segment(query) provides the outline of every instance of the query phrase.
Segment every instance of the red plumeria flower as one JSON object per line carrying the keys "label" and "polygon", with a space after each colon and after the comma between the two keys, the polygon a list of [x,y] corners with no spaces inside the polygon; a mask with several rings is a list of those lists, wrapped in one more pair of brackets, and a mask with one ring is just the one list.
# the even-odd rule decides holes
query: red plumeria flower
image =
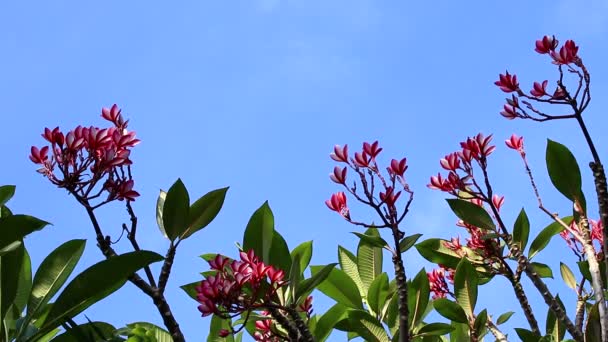
{"label": "red plumeria flower", "polygon": [[571,40],[567,40],[564,45],[560,48],[559,53],[555,51],[551,51],[550,54],[554,61],[553,62],[554,64],[561,65],[573,63],[577,63],[580,59],[578,56],[578,51],[579,47],[575,43],[575,42]]}
{"label": "red plumeria flower", "polygon": [[518,136],[514,134],[508,139],[504,141],[509,148],[516,150],[521,153],[525,153],[524,150],[524,142],[523,137]]}
{"label": "red plumeria flower", "polygon": [[452,192],[460,188],[460,178],[454,172],[450,172],[447,178],[443,178],[440,173],[436,176],[432,176],[430,182],[431,183],[426,186],[431,189],[440,190],[446,192]]}
{"label": "red plumeria flower", "polygon": [[284,281],[284,275],[285,275],[283,270],[277,269],[272,266],[270,266],[267,271],[267,274],[271,284],[279,286],[285,285],[286,281]]}
{"label": "red plumeria flower", "polygon": [[500,209],[504,203],[505,198],[503,197],[505,196],[499,196],[495,194],[492,198],[492,202],[494,206],[499,212],[500,210]]}
{"label": "red plumeria flower", "polygon": [[230,263],[230,259],[218,254],[216,257],[208,262],[211,268],[211,269],[221,271]]}
{"label": "red plumeria flower", "polygon": [[531,95],[538,98],[548,95],[547,91],[546,93],[546,88],[548,83],[547,79],[541,83],[537,82],[534,82],[533,87],[533,88],[530,92]]}
{"label": "red plumeria flower", "polygon": [[128,124],[128,119],[126,122],[123,118],[121,114],[121,111],[115,103],[111,108],[102,108],[102,117],[107,120],[113,123],[116,127],[122,131],[122,130],[127,129],[126,128]]}
{"label": "red plumeria flower", "polygon": [[395,204],[399,197],[401,193],[401,191],[395,193],[393,187],[388,187],[386,188],[386,192],[379,192],[380,200],[385,203],[390,207],[394,207]]}
{"label": "red plumeria flower", "polygon": [[340,167],[336,166],[334,169],[332,174],[330,174],[330,179],[336,183],[341,184],[345,184],[346,180],[347,168],[345,167],[341,169]]}
{"label": "red plumeria flower", "polygon": [[510,120],[514,119],[518,117],[519,117],[515,108],[515,107],[512,106],[508,104],[505,104],[503,107],[503,111],[500,112],[501,115],[506,118]]}
{"label": "red plumeria flower", "polygon": [[133,190],[134,182],[133,180],[128,180],[126,181],[121,183],[118,188],[117,190],[116,197],[117,200],[121,201],[125,200],[130,201],[134,201],[136,197],[141,196],[138,192]]}
{"label": "red plumeria flower", "polygon": [[371,157],[371,160],[375,160],[375,159],[383,149],[379,147],[379,143],[380,142],[376,141],[375,142],[371,144],[366,142],[363,144],[363,153]]}
{"label": "red plumeria flower", "polygon": [[329,209],[338,213],[346,219],[350,221],[350,216],[346,201],[346,197],[344,192],[339,192],[332,195],[330,199],[325,201],[325,203]]}
{"label": "red plumeria flower", "polygon": [[427,276],[429,280],[430,287],[430,291],[433,293],[432,298],[434,300],[438,298],[445,298],[450,292],[447,283],[445,279],[445,271],[442,267],[434,270],[431,272],[427,272]]}
{"label": "red plumeria flower", "polygon": [[500,74],[499,76],[499,80],[495,82],[495,86],[496,85],[503,91],[507,93],[514,92],[519,90],[519,85],[517,81],[517,77],[518,76],[509,74],[507,70],[506,74]]}
{"label": "red plumeria flower", "polygon": [[44,134],[42,134],[43,138],[47,140],[49,142],[54,145],[56,144],[60,146],[62,146],[64,142],[65,138],[63,134],[59,129],[59,127],[56,127],[52,130],[48,129],[50,128],[45,128],[45,130]]}
{"label": "red plumeria flower", "polygon": [[354,162],[356,166],[362,167],[366,168],[370,166],[370,163],[372,159],[365,151],[361,152],[357,152],[355,153]]}
{"label": "red plumeria flower", "polygon": [[460,167],[460,156],[455,152],[445,156],[444,158],[440,160],[440,165],[446,170],[451,171],[455,171],[459,169]]}
{"label": "red plumeria flower", "polygon": [[541,40],[537,40],[535,44],[535,51],[539,53],[540,54],[547,54],[555,50],[555,49],[558,45],[558,40],[554,38],[556,37],[554,36],[549,36],[545,35]]}
{"label": "red plumeria flower", "polygon": [[308,296],[303,303],[301,303],[298,307],[299,310],[306,313],[309,318],[312,314],[313,310],[312,306],[313,298],[312,296]]}
{"label": "red plumeria flower", "polygon": [[49,147],[45,146],[40,149],[39,150],[37,146],[32,146],[31,149],[30,160],[36,164],[43,164],[48,161],[48,155]]}
{"label": "red plumeria flower", "polygon": [[444,241],[443,243],[444,247],[445,247],[455,252],[460,255],[461,253],[462,255],[462,246],[459,237],[452,237],[450,241]]}
{"label": "red plumeria flower", "polygon": [[335,145],[334,148],[334,152],[330,154],[330,157],[334,160],[340,162],[348,163],[348,147],[349,146],[345,145],[342,147],[339,145]]}
{"label": "red plumeria flower", "polygon": [[478,160],[482,158],[488,156],[495,150],[495,146],[490,145],[492,138],[492,134],[487,137],[480,133],[474,137],[469,137],[466,141],[459,143],[463,149],[463,155],[465,160],[468,159],[466,155],[468,152],[474,158]]}
{"label": "red plumeria flower", "polygon": [[407,160],[408,159],[404,158],[403,159],[399,161],[395,159],[392,159],[391,162],[390,166],[387,171],[391,174],[403,177],[405,172],[408,168],[407,164]]}

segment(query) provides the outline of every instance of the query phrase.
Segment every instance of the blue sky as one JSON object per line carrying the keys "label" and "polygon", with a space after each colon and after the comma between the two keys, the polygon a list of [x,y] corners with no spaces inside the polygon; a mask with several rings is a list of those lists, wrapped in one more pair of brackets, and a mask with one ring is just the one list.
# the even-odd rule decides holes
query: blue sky
{"label": "blue sky", "polygon": [[[218,187],[231,186],[224,209],[213,224],[181,246],[169,285],[168,298],[187,337],[194,341],[206,338],[208,319],[201,319],[195,305],[177,286],[197,280],[199,272],[208,268],[197,256],[208,251],[234,255],[250,214],[267,199],[275,214],[276,226],[292,246],[314,238],[313,265],[337,261],[337,243],[354,250],[357,240],[348,232],[356,230],[326,208],[323,201],[338,189],[326,176],[334,166],[328,155],[336,143],[358,147],[364,141],[380,140],[386,159],[408,156],[408,180],[417,197],[405,224],[406,232],[447,237],[460,232],[441,194],[425,188],[429,177],[439,171],[438,159],[457,149],[459,141],[478,132],[494,133],[498,147],[489,165],[497,191],[507,196],[504,210],[511,223],[521,207],[525,205],[533,223],[532,236],[550,222],[538,212],[517,154],[505,149],[502,141],[515,132],[525,136],[528,153],[547,205],[554,211],[568,212],[568,203],[549,185],[543,161],[546,137],[561,141],[577,153],[583,172],[590,157],[573,122],[540,124],[504,120],[499,115],[505,96],[492,84],[505,69],[517,73],[525,90],[535,81],[554,80],[555,73],[547,59],[533,53],[534,40],[545,34],[556,34],[560,40],[573,39],[581,46],[580,53],[592,74],[592,103],[586,116],[602,156],[606,156],[603,108],[607,108],[608,50],[605,46],[608,30],[608,1],[540,1],[529,4],[486,2],[405,2],[290,0],[196,1],[167,4],[140,1],[70,2],[3,2],[0,6],[0,76],[0,101],[3,110],[0,143],[4,151],[1,184],[17,184],[17,195],[11,204],[13,211],[32,214],[55,224],[27,239],[35,266],[58,244],[70,238],[90,239],[78,271],[101,259],[86,214],[74,200],[39,176],[27,157],[30,146],[43,144],[39,134],[46,127],[104,124],[99,116],[101,107],[118,103],[142,142],[133,152],[135,183],[142,196],[133,204],[140,220],[140,243],[145,248],[162,252],[167,244],[156,229],[154,207],[159,188],[166,189],[180,176],[194,198]],[[111,298],[86,311],[90,318],[120,325],[141,320],[161,323],[151,302],[128,284]],[[516,308],[511,290],[498,280],[493,288],[483,287],[480,298],[494,315]],[[104,229],[116,237],[127,217],[119,203],[101,210]],[[562,242],[556,239],[545,253],[543,261],[558,267],[557,256],[568,255]],[[413,250],[406,257],[410,276],[426,264]],[[548,282],[565,297],[571,299],[556,272],[556,281]],[[332,303],[318,295],[316,302],[318,313]],[[508,327],[526,325],[518,310]],[[358,207],[353,216],[372,219],[369,212]],[[532,303],[542,308],[542,300],[530,289]],[[591,190],[589,176],[583,183]]]}

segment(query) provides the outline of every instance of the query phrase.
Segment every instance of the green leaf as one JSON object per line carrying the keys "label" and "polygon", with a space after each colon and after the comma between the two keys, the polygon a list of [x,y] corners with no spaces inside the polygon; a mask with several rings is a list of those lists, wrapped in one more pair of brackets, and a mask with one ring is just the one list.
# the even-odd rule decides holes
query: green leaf
{"label": "green leaf", "polygon": [[337,264],[333,263],[323,266],[311,266],[312,275],[311,278],[306,279],[301,282],[296,292],[296,298],[300,298],[304,295],[307,294],[313,290],[321,283],[325,281],[329,276]]}
{"label": "green leaf", "polygon": [[146,322],[135,322],[126,325],[131,329],[143,328],[147,332],[149,332],[145,335],[149,336],[150,333],[156,340],[155,342],[174,342],[169,332],[162,328],[154,324]]}
{"label": "green leaf", "polygon": [[223,342],[234,341],[234,337],[230,334],[227,338],[223,338],[219,336],[219,332],[223,329],[230,330],[230,320],[222,318],[219,316],[213,315],[211,320],[209,334],[206,342]]}
{"label": "green leaf", "polygon": [[[363,309],[362,300],[356,285],[351,278],[347,275],[342,270],[332,267],[327,277],[324,281],[320,282],[317,288],[320,291],[337,302],[355,309]],[[313,275],[313,278],[327,267],[317,266],[311,266],[311,270]],[[301,287],[297,292],[301,292],[307,279],[301,283]]]}
{"label": "green leaf", "polygon": [[469,334],[469,329],[468,324],[467,324],[452,322],[451,326],[455,329],[450,333],[450,342],[456,342],[467,341],[470,339]]}
{"label": "green leaf", "polygon": [[[530,246],[528,259],[531,259],[537,254],[545,248],[548,244],[552,237],[560,233],[564,229],[559,222],[553,222],[543,229],[533,241]],[[572,221],[573,217],[571,216],[562,218],[562,221],[569,225]]]}
{"label": "green leaf", "polygon": [[553,278],[553,274],[551,269],[548,265],[541,263],[535,262],[533,262],[530,264],[535,272],[542,278]]}
{"label": "green leaf", "polygon": [[29,254],[24,247],[24,252],[21,270],[19,273],[19,280],[17,286],[17,293],[13,303],[17,310],[20,316],[22,314],[27,304],[30,293],[32,286],[32,281],[31,260]]}
{"label": "green leaf", "polygon": [[162,214],[163,226],[168,238],[172,241],[184,233],[187,229],[190,222],[189,217],[190,202],[188,192],[181,179],[178,179],[170,188],[167,193],[164,202]]}
{"label": "green leaf", "polygon": [[[291,303],[297,303],[301,299],[296,297],[297,289],[301,280],[303,279],[303,273],[300,268],[300,255],[296,254],[294,259],[292,259],[292,264],[290,270],[289,276],[288,293],[287,291],[288,297],[288,302]],[[291,301],[289,301],[289,298],[291,298]]]}
{"label": "green leaf", "polygon": [[86,240],[70,240],[61,245],[49,254],[42,262],[38,268],[34,277],[31,293],[27,307],[28,316],[36,317],[40,311],[60,289],[74,269],[80,258],[85,248]]}
{"label": "green leaf", "polygon": [[381,323],[377,319],[366,312],[361,310],[352,310],[348,312],[349,320],[357,333],[366,341],[390,342],[390,339]]}
{"label": "green leaf", "polygon": [[433,305],[439,314],[448,319],[455,322],[464,323],[468,323],[468,319],[466,314],[462,308],[458,303],[451,301],[445,298],[439,298],[433,301]]}
{"label": "green leaf", "polygon": [[542,338],[539,335],[529,330],[521,328],[515,328],[515,330],[522,342],[537,342]]}
{"label": "green leaf", "polygon": [[56,300],[49,313],[47,321],[34,337],[38,337],[43,334],[53,329],[62,323],[67,319],[75,316],[90,306],[114,292],[124,285],[128,277],[138,270],[154,262],[163,260],[162,256],[150,251],[146,251],[142,250],[119,255],[95,264],[76,276],[66,287]]}
{"label": "green leaf", "polygon": [[[19,280],[19,274],[22,269],[23,262],[25,257],[25,249],[22,244],[20,247],[11,252],[0,257],[0,316],[3,320],[9,309],[17,296]],[[0,326],[0,333],[3,329]]]}
{"label": "green leaf", "polygon": [[348,307],[338,303],[333,306],[318,320],[314,330],[314,335],[315,341],[319,342],[323,342],[329,337],[331,332],[336,324],[341,321],[348,318]]}
{"label": "green leaf", "polygon": [[200,285],[201,281],[196,281],[191,283],[180,286],[181,289],[191,298],[198,302],[197,295],[196,286]]}
{"label": "green leaf", "polygon": [[423,234],[412,234],[414,235],[407,236],[402,239],[399,244],[399,248],[401,253],[403,253],[410,249],[410,248],[414,246],[414,245]]}
{"label": "green leaf", "polygon": [[530,228],[530,223],[527,215],[524,209],[522,208],[515,222],[513,232],[513,242],[519,244],[521,251],[525,250],[528,241]]}
{"label": "green leaf", "polygon": [[399,328],[399,323],[398,300],[398,296],[395,292],[391,298],[389,302],[385,322],[390,330],[391,334],[395,335]]}
{"label": "green leaf", "polygon": [[363,297],[368,294],[364,292],[362,280],[359,275],[357,264],[357,259],[354,254],[349,251],[341,246],[338,246],[338,258],[341,268],[354,282],[356,284],[360,294]]}
{"label": "green leaf", "polygon": [[14,241],[6,246],[0,249],[0,257],[6,254],[15,250],[21,246],[22,246],[22,241],[20,240],[16,240],[18,241]]}
{"label": "green leaf", "polygon": [[371,246],[382,248],[386,246],[388,246],[388,244],[382,237],[378,236],[372,236],[356,232],[350,232],[360,238],[360,240],[364,241]]}
{"label": "green leaf", "polygon": [[566,146],[548,139],[546,151],[546,162],[549,175],[552,182],[558,191],[573,202],[580,199],[582,184],[580,169],[574,156]]}
{"label": "green leaf", "polygon": [[[576,262],[580,271],[584,278],[590,282],[592,282],[592,279],[591,274],[589,268],[589,264],[587,260],[583,261]],[[603,284],[607,284],[606,277],[606,265],[603,263],[599,263],[600,274],[602,279]]]}
{"label": "green leaf", "polygon": [[497,320],[496,323],[498,325],[505,323],[509,320],[514,313],[513,311],[508,311],[510,312],[506,312],[500,315]]}
{"label": "green leaf", "polygon": [[409,326],[411,330],[418,325],[424,316],[426,310],[429,303],[430,290],[430,286],[427,274],[423,267],[409,284],[408,282],[408,297],[409,319]]}
{"label": "green leaf", "polygon": [[431,324],[426,324],[418,331],[417,336],[439,336],[447,334],[454,330],[454,326],[453,328],[450,324],[442,323],[429,323]]}
{"label": "green leaf", "polygon": [[462,307],[469,317],[473,316],[475,305],[476,305],[478,288],[478,277],[476,271],[467,259],[462,259],[456,269],[454,279],[454,288],[456,300],[461,307]]}
{"label": "green leaf", "polygon": [[573,273],[567,265],[561,262],[560,263],[560,271],[562,278],[567,286],[571,288],[576,290],[577,284],[576,279]]}
{"label": "green leaf", "polygon": [[[376,276],[382,273],[382,264],[383,258],[382,249],[373,245],[362,239],[359,242],[357,252],[357,263],[359,275],[363,284],[364,293],[367,293],[369,287]],[[371,236],[379,237],[380,235],[377,229],[373,228],[369,228],[365,233],[366,235]]]}
{"label": "green leaf", "polygon": [[450,268],[455,269],[460,261],[461,257],[453,251],[445,247],[445,243],[449,241],[446,240],[434,238],[423,241],[415,246],[419,253],[427,260],[433,263],[438,264],[444,265]]}
{"label": "green leaf", "polygon": [[103,322],[88,322],[90,323],[81,324],[59,335],[52,340],[54,342],[63,342],[86,341],[101,341],[110,340],[113,336],[116,329],[110,324]]}
{"label": "green leaf", "polygon": [[381,313],[387,299],[389,292],[389,286],[388,275],[384,272],[374,279],[374,280],[371,284],[367,296],[367,301],[371,310],[378,315]]}
{"label": "green leaf", "polygon": [[28,215],[12,215],[10,216],[4,216],[0,218],[0,236],[0,248],[7,246],[15,241],[22,240],[24,237],[33,232],[41,229],[50,223]]}
{"label": "green leaf", "polygon": [[190,221],[188,229],[181,235],[181,239],[185,239],[200,230],[206,227],[219,213],[223,205],[228,188],[228,187],[214,190],[206,194],[193,203],[190,207],[189,212],[189,217]]}
{"label": "green leaf", "polygon": [[296,261],[296,257],[299,257],[299,269],[301,273],[307,268],[310,262],[312,256],[313,248],[313,240],[304,242],[297,246],[291,253],[292,261]]}
{"label": "green leaf", "polygon": [[598,303],[594,303],[589,312],[587,322],[585,328],[585,341],[595,341],[601,334],[601,326],[599,312]]}
{"label": "green leaf", "polygon": [[166,197],[167,193],[161,189],[159,195],[157,199],[156,210],[156,217],[157,225],[163,236],[164,236],[168,239],[169,238],[163,224],[163,210]]}
{"label": "green leaf", "polygon": [[0,186],[0,206],[3,206],[14,196],[16,187],[13,185],[6,185],[4,186]]}
{"label": "green leaf", "polygon": [[485,209],[475,204],[465,200],[457,199],[447,199],[448,204],[457,217],[467,223],[479,228],[484,229],[491,230],[495,230],[496,227],[491,217]]}
{"label": "green leaf", "polygon": [[482,336],[485,331],[488,318],[487,311],[486,309],[483,309],[477,316],[474,323],[474,328],[477,336]]}
{"label": "green leaf", "polygon": [[268,263],[270,258],[270,251],[274,236],[274,216],[267,201],[261,207],[254,212],[248,223],[244,234],[243,245],[243,249],[246,251],[253,249],[255,253],[263,262]]}
{"label": "green leaf", "polygon": [[[557,319],[553,311],[549,307],[546,320],[546,337],[551,337],[555,341],[562,341],[566,331],[565,326],[561,321]],[[565,308],[558,294],[556,297],[556,299],[561,308],[565,311]]]}
{"label": "green leaf", "polygon": [[0,205],[0,218],[3,217],[5,217],[13,215],[11,211],[6,205],[2,205],[1,207]]}
{"label": "green leaf", "polygon": [[287,244],[283,237],[275,229],[272,241],[271,248],[269,252],[269,259],[267,264],[272,265],[279,269],[283,270],[286,274],[290,271],[292,261],[289,249]]}

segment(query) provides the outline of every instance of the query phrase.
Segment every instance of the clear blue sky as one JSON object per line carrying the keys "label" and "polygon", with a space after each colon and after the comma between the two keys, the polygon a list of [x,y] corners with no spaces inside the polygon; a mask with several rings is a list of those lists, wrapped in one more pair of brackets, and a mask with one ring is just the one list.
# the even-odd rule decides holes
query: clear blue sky
{"label": "clear blue sky", "polygon": [[[0,184],[17,184],[17,195],[10,205],[14,211],[36,215],[55,224],[26,240],[35,266],[58,244],[70,238],[90,239],[78,271],[101,259],[86,214],[72,199],[38,175],[28,157],[30,145],[40,145],[43,127],[101,124],[100,107],[118,103],[142,142],[133,152],[135,183],[142,196],[133,204],[140,221],[139,235],[142,247],[162,252],[167,244],[156,229],[154,207],[159,188],[166,189],[180,176],[194,197],[219,187],[231,186],[222,214],[207,229],[181,246],[169,285],[168,299],[188,339],[196,342],[206,337],[208,319],[201,319],[195,304],[177,286],[199,279],[199,273],[209,267],[196,257],[208,251],[234,255],[250,214],[267,199],[275,213],[276,226],[292,247],[314,238],[313,265],[337,261],[337,243],[354,250],[357,241],[349,232],[355,230],[322,203],[338,188],[327,177],[334,163],[327,157],[335,143],[359,147],[362,141],[380,139],[386,158],[408,156],[410,168],[407,175],[416,198],[405,224],[406,232],[447,237],[461,232],[440,193],[426,188],[429,176],[439,171],[438,159],[458,148],[458,141],[478,132],[494,133],[499,147],[491,159],[490,170],[498,191],[506,196],[504,210],[511,223],[521,207],[525,205],[533,223],[532,237],[549,221],[539,214],[517,154],[504,148],[502,141],[515,132],[525,136],[528,153],[549,208],[566,214],[569,205],[548,183],[543,162],[546,137],[565,143],[578,153],[584,174],[590,155],[581,142],[581,136],[571,123],[536,124],[526,121],[506,121],[499,115],[505,96],[492,84],[506,68],[518,74],[523,88],[555,75],[547,59],[533,53],[534,41],[545,34],[556,34],[560,40],[575,39],[592,74],[592,103],[587,115],[602,156],[606,156],[605,111],[608,106],[608,48],[608,1],[602,0],[579,2],[559,0],[519,4],[515,2],[409,2],[285,0],[175,2],[169,5],[149,1],[53,2],[6,1],[0,4],[0,97],[3,131],[0,138],[3,156]],[[128,284],[112,297],[86,311],[91,320],[107,320],[117,326],[139,320],[161,323],[153,304]],[[518,313],[507,327],[526,326],[510,289],[500,280],[481,290],[480,298],[494,316],[513,308]],[[104,229],[116,236],[128,218],[119,203],[101,210]],[[561,256],[571,257],[562,241],[556,239],[540,259],[556,267]],[[406,257],[410,276],[427,265],[413,250]],[[548,281],[567,301],[574,298],[568,290],[555,284],[562,282],[556,269],[556,281]],[[318,295],[315,304],[320,313],[332,303]],[[540,298],[532,287],[530,296],[536,307],[542,307]],[[370,212],[356,209],[352,216],[365,218]],[[589,176],[584,183],[590,190]]]}

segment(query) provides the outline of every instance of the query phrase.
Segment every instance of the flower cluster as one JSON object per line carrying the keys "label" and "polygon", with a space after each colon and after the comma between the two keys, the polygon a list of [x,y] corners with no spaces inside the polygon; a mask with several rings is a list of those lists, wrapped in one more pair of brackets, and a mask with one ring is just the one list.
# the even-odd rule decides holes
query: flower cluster
{"label": "flower cluster", "polygon": [[[346,164],[346,166],[336,166],[329,176],[332,181],[345,187],[348,192],[361,202],[379,208],[385,205],[386,215],[395,217],[397,212],[396,204],[403,191],[412,194],[405,180],[405,173],[408,168],[407,159],[392,159],[386,169],[388,177],[382,174],[378,165],[377,158],[383,149],[379,145],[378,140],[372,143],[364,142],[361,151],[355,152],[353,157],[349,157],[348,145],[336,145],[330,156],[334,161]],[[336,192],[325,202],[329,209],[338,213],[347,220],[352,222],[346,196],[344,192]],[[353,182],[352,186],[347,186],[347,173],[350,168],[358,177],[363,188],[363,194],[357,193],[357,183]],[[376,193],[376,182],[383,188]],[[398,185],[404,190],[396,190]]]}
{"label": "flower cluster", "polygon": [[448,286],[448,281],[453,284],[454,280],[454,276],[455,270],[449,269],[439,265],[440,267],[431,271],[432,272],[427,272],[427,275],[429,282],[433,300],[440,298],[446,298],[447,294],[451,294],[450,290]]}
{"label": "flower cluster", "polygon": [[479,195],[479,192],[471,187],[476,186],[473,176],[473,162],[475,162],[481,167],[485,169],[486,165],[486,158],[495,150],[495,146],[490,144],[492,139],[492,135],[486,137],[480,133],[460,143],[461,150],[447,155],[440,161],[441,167],[448,172],[447,177],[442,176],[440,173],[436,176],[432,176],[428,185],[429,188],[446,192],[458,197],[460,192],[464,192],[475,197]]}
{"label": "flower cluster", "polygon": [[[132,148],[141,141],[135,137],[135,132],[127,132],[128,121],[123,120],[121,111],[116,104],[109,108],[103,108],[101,117],[112,123],[111,127],[106,128],[78,126],[65,134],[57,127],[53,129],[45,128],[42,137],[50,144],[40,148],[36,146],[31,146],[30,160],[42,167],[37,171],[49,179],[52,183],[86,199],[98,197],[104,191],[108,192],[107,202],[115,199],[133,201],[139,194],[133,190],[134,182],[131,177],[129,167],[132,163],[129,158]],[[102,184],[102,189],[93,194],[96,184]]]}
{"label": "flower cluster", "polygon": [[[603,225],[601,220],[594,220],[590,219],[589,221],[590,235],[592,242],[598,242],[594,246],[598,255],[603,251]],[[572,233],[565,229],[559,234],[563,238],[567,245],[576,255],[581,256],[583,255],[583,249],[581,243],[576,239]],[[573,221],[570,225],[570,229],[575,232],[582,236],[581,230],[578,224]]]}
{"label": "flower cluster", "polygon": [[[528,118],[539,121],[545,121],[555,117],[541,112],[532,106],[528,100],[539,102],[569,104],[570,98],[562,83],[563,75],[562,67],[565,67],[570,72],[579,76],[580,80],[579,84],[574,96],[576,98],[580,93],[584,82],[586,89],[582,93],[582,97],[578,102],[584,107],[589,100],[588,87],[588,75],[578,54],[579,48],[573,40],[567,40],[558,50],[559,42],[554,36],[545,36],[541,39],[536,41],[535,46],[535,51],[540,54],[545,54],[551,57],[552,63],[558,66],[560,76],[555,90],[552,94],[546,89],[550,81],[546,80],[539,82],[535,81],[528,95],[521,90],[518,82],[517,75],[507,72],[499,75],[499,80],[493,83],[506,93],[514,93],[511,98],[506,99],[507,103],[503,106],[503,110],[499,113],[507,119],[522,118]],[[519,98],[524,98],[522,102],[525,106],[521,107]],[[580,71],[574,68],[579,67]],[[531,113],[526,110],[527,108]]]}
{"label": "flower cluster", "polygon": [[207,276],[196,288],[199,304],[198,308],[203,316],[214,314],[222,315],[237,314],[250,310],[263,307],[265,302],[270,301],[278,289],[288,283],[284,279],[284,271],[264,263],[255,255],[254,250],[246,252],[240,252],[240,261],[230,259],[219,254],[208,263],[215,274]]}

